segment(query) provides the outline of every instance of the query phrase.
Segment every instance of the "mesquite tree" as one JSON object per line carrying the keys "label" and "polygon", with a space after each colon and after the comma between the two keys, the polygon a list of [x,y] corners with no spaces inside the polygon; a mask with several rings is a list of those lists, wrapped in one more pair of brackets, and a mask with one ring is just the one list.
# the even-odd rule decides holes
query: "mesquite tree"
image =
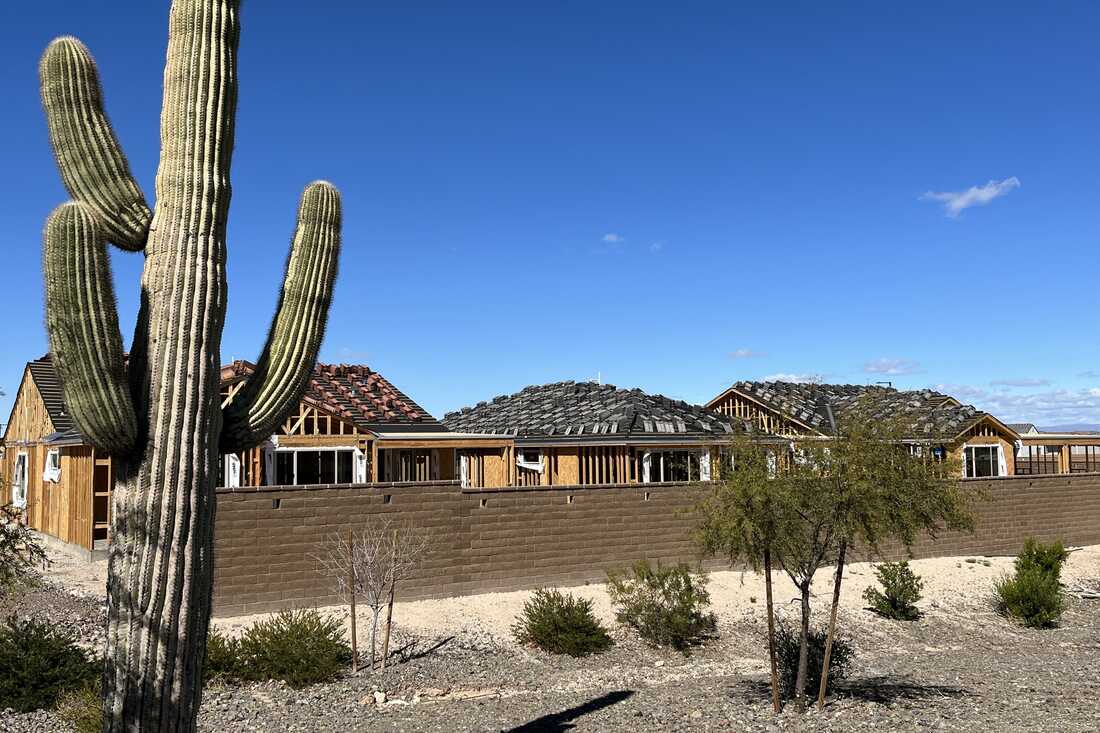
{"label": "mesquite tree", "polygon": [[789,513],[790,503],[782,493],[786,486],[784,482],[775,480],[778,445],[760,442],[741,432],[731,443],[718,480],[695,508],[699,522],[694,539],[706,554],[725,556],[731,566],[744,561],[751,564],[754,570],[764,572],[772,700],[774,712],[780,713],[780,702],[773,593],[773,567],[776,562],[782,565],[785,556],[784,545],[794,519]]}
{"label": "mesquite tree", "polygon": [[[236,102],[239,0],[175,0],[171,5],[155,207],[148,207],[104,112],[97,70],[87,48],[68,36],[51,42],[40,63],[42,97],[56,161],[72,201],[53,211],[46,226],[44,262],[48,337],[70,411],[89,443],[118,460],[108,586],[108,633],[104,684],[106,731],[161,731],[194,730],[212,594],[214,494],[218,454],[248,449],[269,435],[299,400],[315,362],[329,308],[339,249],[341,212],[338,192],[328,183],[312,183],[303,194],[279,305],[254,376],[224,409],[219,400],[220,343],[226,308],[226,234]],[[106,248],[107,242],[144,256],[141,303],[128,363],[124,359]]]}
{"label": "mesquite tree", "polygon": [[836,544],[833,594],[817,704],[823,709],[847,553],[857,542],[872,554],[878,554],[880,541],[892,539],[909,548],[921,532],[934,537],[939,529],[965,530],[973,528],[972,503],[979,495],[962,489],[958,482],[960,464],[949,452],[934,458],[935,429],[904,417],[884,418],[876,414],[873,396],[861,400],[836,421],[834,435],[827,450],[814,453],[814,465],[821,478],[821,492],[826,501],[833,537]]}

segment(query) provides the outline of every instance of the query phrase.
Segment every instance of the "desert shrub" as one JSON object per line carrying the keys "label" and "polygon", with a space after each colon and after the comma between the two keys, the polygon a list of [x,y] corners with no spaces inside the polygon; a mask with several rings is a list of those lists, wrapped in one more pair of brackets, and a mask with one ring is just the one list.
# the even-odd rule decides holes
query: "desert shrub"
{"label": "desert shrub", "polygon": [[612,643],[607,631],[592,612],[592,602],[554,589],[536,589],[530,599],[525,602],[523,610],[512,627],[512,633],[520,643],[533,645],[553,654],[565,654],[578,657],[601,652],[608,648]]}
{"label": "desert shrub", "polygon": [[[781,622],[776,626],[776,648],[781,690],[785,698],[794,697],[800,651],[800,629]],[[808,661],[805,694],[816,695],[819,689],[827,634],[826,628],[811,629],[808,638]],[[834,638],[830,661],[828,684],[830,688],[838,681],[847,676],[855,653],[854,647],[846,637],[837,634]]]}
{"label": "desert shrub", "polygon": [[236,639],[221,632],[215,628],[211,627],[208,633],[206,651],[206,657],[204,671],[204,680],[209,681],[214,680],[237,681],[244,677],[241,661],[240,642]]}
{"label": "desert shrub", "polygon": [[0,505],[0,598],[38,582],[37,569],[49,563],[44,548],[35,533],[22,522],[22,510],[17,509],[10,504]]}
{"label": "desert shrub", "polygon": [[74,644],[72,637],[54,625],[30,619],[22,620],[12,616],[0,628],[0,709],[9,708],[22,712],[52,707],[64,692],[78,688],[88,681],[98,679],[101,671],[99,665],[92,661],[83,650]]}
{"label": "desert shrub", "polygon": [[705,612],[710,603],[709,594],[706,589],[707,575],[700,571],[693,571],[685,564],[668,567],[652,566],[646,561],[638,561],[629,572],[613,571],[608,574],[608,590],[618,621],[635,629],[643,639],[655,645],[670,646],[683,652],[716,632],[716,619],[713,613]]}
{"label": "desert shrub", "polygon": [[1007,575],[995,583],[995,595],[997,610],[1003,615],[1018,619],[1026,626],[1034,628],[1048,628],[1054,626],[1064,611],[1065,603],[1058,576],[1050,572],[1044,571],[1041,566],[1025,564],[1017,569],[1014,575]]}
{"label": "desert shrub", "polygon": [[921,615],[915,604],[920,600],[924,581],[910,569],[907,560],[899,563],[887,563],[879,565],[876,569],[876,578],[882,587],[881,591],[871,585],[865,589],[863,596],[873,610],[880,615],[888,618],[900,620],[915,620]]}
{"label": "desert shrub", "polygon": [[1043,572],[1051,574],[1058,578],[1063,565],[1069,554],[1060,540],[1048,545],[1039,542],[1030,537],[1025,540],[1024,548],[1018,555],[1015,561],[1016,571],[1029,567],[1035,567]]}
{"label": "desert shrub", "polygon": [[103,726],[103,714],[101,694],[101,685],[99,680],[93,681],[89,680],[79,687],[63,694],[59,700],[55,709],[58,718],[67,723],[75,733],[101,733]]}
{"label": "desert shrub", "polygon": [[351,651],[344,639],[343,625],[339,620],[325,617],[316,610],[283,611],[272,618],[259,621],[244,631],[238,642],[225,645],[227,650],[236,650],[238,659],[234,661],[219,661],[223,668],[236,669],[236,677],[249,680],[282,680],[294,688],[335,679],[351,659]]}
{"label": "desert shrub", "polygon": [[1060,585],[1060,573],[1062,566],[1069,555],[1061,541],[1046,545],[1027,537],[1024,548],[1016,557],[1014,574],[1005,576],[995,583],[995,601],[997,609],[1001,614],[1020,620],[1025,626],[1036,628],[1048,628],[1055,625],[1065,609],[1065,598]]}

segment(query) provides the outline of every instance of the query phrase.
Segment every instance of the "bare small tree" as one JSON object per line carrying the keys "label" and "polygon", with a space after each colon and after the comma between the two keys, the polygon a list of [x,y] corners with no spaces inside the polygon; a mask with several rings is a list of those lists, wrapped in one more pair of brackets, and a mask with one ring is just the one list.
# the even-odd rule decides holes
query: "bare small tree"
{"label": "bare small tree", "polygon": [[[394,596],[397,583],[407,578],[423,559],[429,544],[427,534],[386,516],[372,517],[358,530],[331,534],[326,541],[324,550],[317,558],[336,591],[350,605],[353,648],[353,660],[357,657],[357,621],[355,611],[356,600],[360,598],[372,611],[370,667],[374,670],[377,659],[377,633],[382,610],[388,608],[383,646],[383,669],[387,652]],[[357,668],[357,661],[353,661],[353,668]]]}

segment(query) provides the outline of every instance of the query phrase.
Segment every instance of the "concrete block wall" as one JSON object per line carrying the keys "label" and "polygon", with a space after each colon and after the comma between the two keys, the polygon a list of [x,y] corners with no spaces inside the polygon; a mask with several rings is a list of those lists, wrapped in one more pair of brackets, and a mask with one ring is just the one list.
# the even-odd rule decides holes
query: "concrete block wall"
{"label": "concrete block wall", "polygon": [[[666,562],[699,560],[690,536],[695,522],[689,514],[703,490],[699,485],[684,484],[463,489],[451,481],[433,483],[219,489],[215,538],[215,613],[223,616],[336,603],[330,578],[325,577],[317,559],[328,536],[357,528],[372,515],[385,514],[430,534],[433,548],[419,572],[398,590],[405,599],[437,597],[603,581],[609,568],[625,566],[640,558]],[[975,533],[942,533],[936,540],[922,539],[912,549],[913,557],[1014,554],[1028,535],[1049,541],[1060,537],[1069,544],[1100,544],[1100,473],[972,480],[963,482],[965,488],[983,491],[988,498],[978,506]],[[906,556],[904,547],[884,547],[883,553],[888,560]],[[708,567],[722,567],[722,561],[710,560]]]}

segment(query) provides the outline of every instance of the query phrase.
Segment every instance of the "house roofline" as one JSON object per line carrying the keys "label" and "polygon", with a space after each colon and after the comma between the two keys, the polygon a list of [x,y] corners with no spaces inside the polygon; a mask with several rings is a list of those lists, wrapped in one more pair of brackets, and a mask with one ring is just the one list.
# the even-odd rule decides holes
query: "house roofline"
{"label": "house roofline", "polygon": [[750,401],[762,408],[767,410],[772,413],[817,435],[825,436],[827,434],[806,424],[798,419],[771,406],[764,403],[755,397],[738,389],[736,384],[728,388],[719,395],[704,405],[707,409],[715,410],[715,405],[732,393]]}

